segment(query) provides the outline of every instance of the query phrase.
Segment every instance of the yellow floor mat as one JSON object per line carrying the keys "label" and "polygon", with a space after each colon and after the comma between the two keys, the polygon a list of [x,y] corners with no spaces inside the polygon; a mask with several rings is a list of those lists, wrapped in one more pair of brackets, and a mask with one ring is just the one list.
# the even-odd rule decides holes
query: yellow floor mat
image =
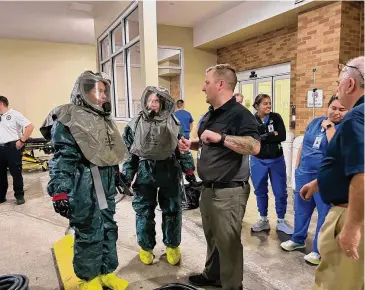
{"label": "yellow floor mat", "polygon": [[74,238],[72,234],[68,234],[53,244],[53,250],[59,273],[62,284],[64,290],[73,290],[78,289],[78,285],[80,281],[80,279],[76,277],[74,271],[72,262],[73,258],[74,248]]}

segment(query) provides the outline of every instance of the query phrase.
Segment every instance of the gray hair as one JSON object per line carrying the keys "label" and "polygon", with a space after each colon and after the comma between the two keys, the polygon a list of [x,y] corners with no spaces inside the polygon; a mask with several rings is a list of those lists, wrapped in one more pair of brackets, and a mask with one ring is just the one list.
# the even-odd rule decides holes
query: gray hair
{"label": "gray hair", "polygon": [[356,87],[357,86],[363,89],[364,89],[364,56],[359,56],[348,61],[343,71],[342,77],[345,78],[351,78],[355,80]]}
{"label": "gray hair", "polygon": [[230,65],[228,64],[217,64],[217,65],[210,67],[206,70],[206,73],[213,70],[215,73],[216,77],[225,81],[230,89],[234,90],[236,86],[237,82],[237,77],[235,69]]}

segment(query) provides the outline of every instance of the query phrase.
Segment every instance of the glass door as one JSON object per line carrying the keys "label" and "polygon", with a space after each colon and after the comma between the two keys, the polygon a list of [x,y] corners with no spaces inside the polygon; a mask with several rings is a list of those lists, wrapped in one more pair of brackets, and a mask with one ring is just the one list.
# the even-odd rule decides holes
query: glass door
{"label": "glass door", "polygon": [[290,123],[290,77],[289,75],[286,75],[282,76],[278,76],[273,78],[273,84],[274,88],[273,93],[273,111],[279,113],[283,119],[286,128],[289,129]]}
{"label": "glass door", "polygon": [[246,108],[252,112],[253,112],[253,108],[252,106],[255,96],[255,81],[251,80],[249,81],[244,81],[240,82],[240,91],[241,93],[244,97],[243,104]]}
{"label": "glass door", "polygon": [[256,79],[256,92],[255,97],[259,94],[266,94],[272,97],[272,78],[270,77],[268,78],[264,78]]}

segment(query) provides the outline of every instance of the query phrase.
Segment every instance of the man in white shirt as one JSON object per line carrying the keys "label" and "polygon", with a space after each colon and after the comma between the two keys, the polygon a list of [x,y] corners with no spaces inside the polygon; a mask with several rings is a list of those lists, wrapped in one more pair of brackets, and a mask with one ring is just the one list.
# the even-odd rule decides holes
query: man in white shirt
{"label": "man in white shirt", "polygon": [[6,195],[8,187],[7,170],[8,168],[13,178],[13,185],[14,195],[16,199],[16,204],[20,205],[25,203],[24,196],[24,187],[22,173],[22,155],[21,150],[34,129],[34,125],[19,112],[9,108],[9,102],[7,98],[3,96],[0,96],[0,204],[6,202]]}

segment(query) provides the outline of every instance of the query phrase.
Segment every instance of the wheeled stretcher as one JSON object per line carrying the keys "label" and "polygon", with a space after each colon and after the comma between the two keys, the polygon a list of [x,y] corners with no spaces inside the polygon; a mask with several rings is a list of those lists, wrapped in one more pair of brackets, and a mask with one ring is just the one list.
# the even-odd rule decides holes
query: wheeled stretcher
{"label": "wheeled stretcher", "polygon": [[37,150],[42,151],[46,154],[52,154],[54,151],[52,146],[50,142],[43,138],[29,138],[25,145],[23,149],[22,156],[22,168],[26,170],[33,169],[41,168],[43,172],[48,170],[48,160],[46,159],[40,158],[35,156],[34,151]]}

